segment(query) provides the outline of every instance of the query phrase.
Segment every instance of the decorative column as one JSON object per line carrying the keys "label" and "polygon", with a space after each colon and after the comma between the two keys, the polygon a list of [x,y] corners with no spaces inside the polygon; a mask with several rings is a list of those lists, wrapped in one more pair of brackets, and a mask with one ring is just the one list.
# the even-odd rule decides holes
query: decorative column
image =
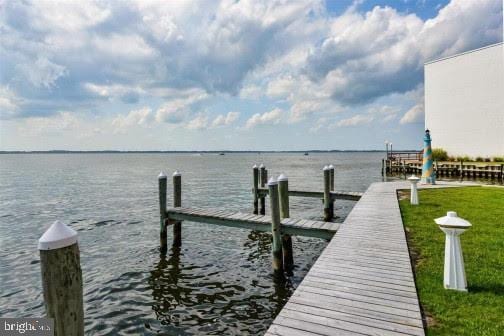
{"label": "decorative column", "polygon": [[446,234],[445,247],[444,276],[444,288],[462,291],[467,291],[467,285],[462,250],[459,236],[469,228],[472,226],[468,221],[458,217],[456,212],[452,211],[448,211],[446,216],[435,219],[441,230]]}

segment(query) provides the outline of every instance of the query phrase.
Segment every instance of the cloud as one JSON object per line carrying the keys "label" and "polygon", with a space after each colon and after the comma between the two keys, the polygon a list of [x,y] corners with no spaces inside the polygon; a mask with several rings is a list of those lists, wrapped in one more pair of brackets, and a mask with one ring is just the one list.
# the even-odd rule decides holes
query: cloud
{"label": "cloud", "polygon": [[262,114],[258,113],[254,114],[251,118],[247,120],[245,127],[246,128],[248,129],[256,127],[260,125],[266,125],[264,124],[274,125],[279,123],[282,117],[283,113],[282,109],[276,108],[268,112],[266,112]]}
{"label": "cloud", "polygon": [[349,118],[338,121],[336,125],[339,127],[348,127],[362,125],[371,123],[374,119],[375,118],[371,115],[366,115],[358,114]]}
{"label": "cloud", "polygon": [[413,14],[403,14],[390,7],[375,7],[368,13],[358,13],[354,7],[332,21],[330,32],[318,47],[313,49],[307,60],[305,72],[311,80],[327,89],[335,101],[349,105],[366,103],[393,93],[403,93],[414,89],[423,79],[423,63],[429,60],[497,42],[502,40],[502,3],[498,1],[476,1],[452,0],[435,18],[425,21]]}
{"label": "cloud", "polygon": [[199,90],[193,91],[182,91],[178,93],[178,96],[175,96],[160,106],[156,112],[156,120],[159,122],[164,122],[173,124],[177,124],[183,122],[192,112],[193,107],[203,100],[209,97],[207,94]]}
{"label": "cloud", "polygon": [[226,126],[230,125],[235,122],[238,118],[240,113],[236,112],[228,112],[227,115],[219,115],[214,119],[212,123],[212,127]]}
{"label": "cloud", "polygon": [[35,136],[48,135],[53,136],[60,135],[62,132],[69,131],[81,130],[81,120],[74,113],[67,111],[53,115],[50,117],[36,117],[28,118],[24,121],[23,125],[18,128],[18,131],[25,136]]}
{"label": "cloud", "polygon": [[145,125],[149,123],[153,120],[152,110],[148,106],[140,109],[131,111],[125,116],[120,115],[113,119],[112,124],[115,133],[124,133],[132,127],[140,125]]}
{"label": "cloud", "polygon": [[190,120],[186,126],[187,129],[194,130],[199,130],[204,129],[208,127],[208,117],[207,117],[203,115],[198,115],[197,117],[191,120]]}
{"label": "cloud", "polygon": [[423,122],[424,120],[424,103],[422,102],[415,105],[407,111],[404,115],[400,120],[400,124],[406,124],[410,123]]}

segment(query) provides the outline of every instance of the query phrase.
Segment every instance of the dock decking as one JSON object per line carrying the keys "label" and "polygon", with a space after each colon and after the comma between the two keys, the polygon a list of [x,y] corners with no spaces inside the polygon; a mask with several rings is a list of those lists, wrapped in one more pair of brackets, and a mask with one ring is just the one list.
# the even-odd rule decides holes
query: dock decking
{"label": "dock decking", "polygon": [[[257,215],[246,213],[228,211],[220,209],[210,210],[206,209],[177,207],[167,209],[166,214],[166,218],[171,221],[187,221],[241,228],[266,232],[271,232],[271,216]],[[326,222],[300,219],[287,218],[281,220],[281,232],[287,234],[327,239],[331,239],[340,226],[339,223]]]}
{"label": "dock decking", "polygon": [[403,182],[372,184],[360,199],[318,259],[267,331],[266,335],[304,336],[315,335],[424,335],[422,319],[405,235],[396,193],[396,189],[408,189],[410,184]]}

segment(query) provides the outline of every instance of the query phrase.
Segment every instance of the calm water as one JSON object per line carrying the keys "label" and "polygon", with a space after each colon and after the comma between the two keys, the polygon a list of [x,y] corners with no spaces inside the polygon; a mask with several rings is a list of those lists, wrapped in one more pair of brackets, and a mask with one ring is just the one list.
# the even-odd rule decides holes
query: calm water
{"label": "calm water", "polygon": [[[324,240],[299,237],[293,237],[295,265],[294,275],[283,282],[275,282],[271,275],[270,236],[265,233],[187,222],[183,222],[183,245],[180,251],[170,251],[165,258],[160,257],[158,248],[159,230],[157,176],[161,169],[169,173],[177,169],[183,173],[183,205],[211,208],[224,206],[228,209],[252,212],[251,178],[253,164],[263,162],[269,170],[269,175],[287,174],[291,188],[322,191],[322,166],[331,162],[336,168],[336,190],[364,191],[371,182],[380,180],[381,153],[336,153],[331,154],[228,154],[224,156],[213,155],[143,154],[70,154],[0,155],[0,317],[36,317],[44,315],[37,240],[55,219],[62,220],[78,231],[84,282],[86,335],[162,334],[167,335],[234,335],[259,334],[265,330],[327,244]],[[291,198],[291,217],[321,219],[322,203],[315,199]],[[337,221],[341,221],[351,209],[353,202],[339,200],[336,204]]]}

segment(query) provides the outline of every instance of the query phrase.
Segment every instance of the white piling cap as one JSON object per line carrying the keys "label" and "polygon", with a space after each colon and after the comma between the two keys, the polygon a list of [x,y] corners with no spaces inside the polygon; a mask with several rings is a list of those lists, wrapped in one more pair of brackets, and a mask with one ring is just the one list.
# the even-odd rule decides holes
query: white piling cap
{"label": "white piling cap", "polygon": [[162,170],[158,176],[158,179],[166,178],[167,177],[165,173],[164,173]]}
{"label": "white piling cap", "polygon": [[276,184],[278,184],[277,179],[276,181],[274,177],[271,177],[268,182],[268,186],[278,185]]}
{"label": "white piling cap", "polygon": [[173,174],[174,178],[176,176],[181,176],[181,174],[177,169]]}
{"label": "white piling cap", "polygon": [[288,181],[288,179],[286,175],[282,174],[277,178],[277,181]]}
{"label": "white piling cap", "polygon": [[331,163],[328,167],[330,168],[328,169],[334,169],[334,167]]}
{"label": "white piling cap", "polygon": [[466,229],[472,226],[468,221],[459,217],[455,211],[448,211],[446,216],[435,219],[435,221],[439,226],[449,228],[455,228]]}
{"label": "white piling cap", "polygon": [[77,243],[77,232],[71,228],[61,222],[57,220],[46,231],[39,240],[38,245],[38,250],[52,250],[61,248],[69,246]]}
{"label": "white piling cap", "polygon": [[330,169],[329,166],[325,165],[327,166],[324,166],[323,170],[325,171]]}
{"label": "white piling cap", "polygon": [[252,168],[255,169],[259,168],[258,167],[255,163]]}
{"label": "white piling cap", "polygon": [[414,175],[411,175],[408,179],[409,181],[413,182],[417,182],[421,179],[420,178]]}
{"label": "white piling cap", "polygon": [[260,168],[265,168],[264,164],[261,163],[259,167]]}

